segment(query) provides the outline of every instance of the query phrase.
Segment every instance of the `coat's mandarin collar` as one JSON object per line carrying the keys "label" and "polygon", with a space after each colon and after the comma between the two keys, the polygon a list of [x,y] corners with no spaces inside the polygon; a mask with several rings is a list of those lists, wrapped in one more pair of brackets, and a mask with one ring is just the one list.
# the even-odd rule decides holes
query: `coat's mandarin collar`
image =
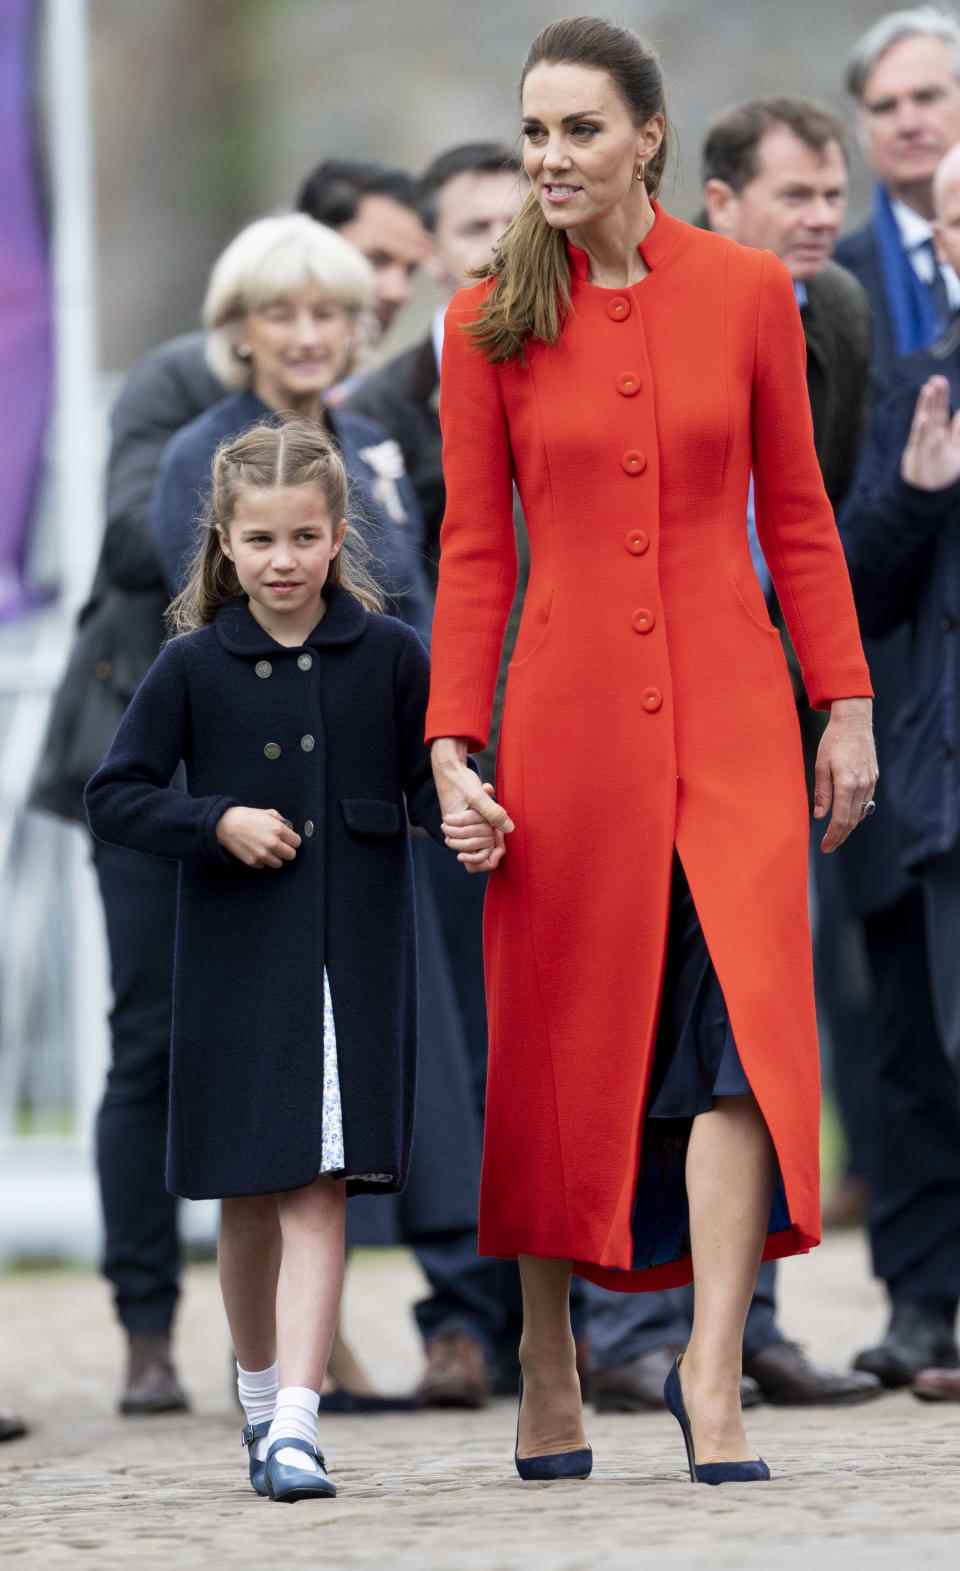
{"label": "coat's mandarin collar", "polygon": [[234,599],[220,608],[215,619],[215,628],[221,644],[230,653],[248,658],[296,656],[303,647],[327,647],[352,643],[363,635],[367,626],[367,612],[355,596],[333,585],[326,593],[327,610],[325,615],[308,636],[303,646],[287,646],[280,644],[263,629],[250,612],[245,598]]}
{"label": "coat's mandarin collar", "polygon": [[[653,202],[654,223],[638,250],[646,267],[652,273],[671,256],[687,226],[664,211],[658,202]],[[580,282],[589,283],[590,259],[587,252],[574,244],[568,234],[567,241],[568,255],[572,277]]]}

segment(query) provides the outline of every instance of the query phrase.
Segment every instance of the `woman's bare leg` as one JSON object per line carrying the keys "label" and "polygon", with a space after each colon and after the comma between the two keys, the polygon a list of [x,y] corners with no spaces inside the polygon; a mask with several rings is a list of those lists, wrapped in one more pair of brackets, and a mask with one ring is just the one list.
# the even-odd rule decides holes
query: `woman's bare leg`
{"label": "woman's bare leg", "polygon": [[242,1369],[256,1371],[269,1368],[276,1359],[276,1302],[281,1250],[281,1236],[276,1204],[273,1196],[227,1198],[222,1201],[218,1246],[218,1261],[221,1290],[236,1357]]}
{"label": "woman's bare leg", "polygon": [[695,1292],[693,1330],[681,1367],[682,1389],[692,1424],[697,1462],[750,1460],[756,1456],[743,1429],[740,1396],[743,1334],[769,1222],[775,1176],[775,1155],[767,1127],[753,1096],[719,1099],[713,1110],[694,1119],[686,1166]]}
{"label": "woman's bare leg", "polygon": [[276,1297],[277,1342],[281,1387],[304,1387],[320,1393],[339,1316],[344,1270],[345,1215],[346,1193],[344,1182],[320,1177],[308,1187],[275,1196],[282,1242],[282,1255]]}
{"label": "woman's bare leg", "polygon": [[571,1270],[570,1262],[521,1255],[519,1260],[523,1305],[523,1331],[519,1350],[524,1382],[524,1397],[520,1417],[518,1453],[521,1458],[580,1449],[586,1445],[582,1419],[582,1398],[576,1366],[576,1349],[571,1327],[569,1305]]}

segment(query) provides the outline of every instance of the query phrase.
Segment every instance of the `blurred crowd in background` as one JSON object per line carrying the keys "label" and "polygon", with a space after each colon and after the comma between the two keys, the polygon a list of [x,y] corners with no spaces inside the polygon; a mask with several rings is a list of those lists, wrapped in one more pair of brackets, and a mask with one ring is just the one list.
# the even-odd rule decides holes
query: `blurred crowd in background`
{"label": "blurred crowd in background", "polygon": [[[775,250],[791,272],[807,340],[810,402],[818,455],[845,544],[875,683],[881,808],[837,858],[810,858],[817,980],[826,1076],[845,1151],[826,1198],[827,1225],[867,1228],[874,1270],[890,1298],[888,1330],[847,1368],[819,1368],[780,1327],[775,1265],[763,1266],[745,1341],[744,1403],[848,1405],[909,1385],[921,1399],[960,1401],[956,1324],[960,1290],[960,719],[960,435],[948,413],[960,394],[960,150],[960,20],[936,5],[889,13],[876,4],[824,9],[813,63],[810,8],[729,6],[716,33],[703,5],[639,6],[629,18],[659,46],[676,91],[680,173],[664,186],[667,207],[740,243]],[[345,454],[357,514],[393,609],[429,641],[444,500],[438,398],[445,302],[489,257],[524,198],[512,89],[523,45],[549,12],[530,4],[470,17],[417,4],[387,18],[373,5],[300,6],[166,5],[131,29],[130,7],[94,3],[94,74],[103,265],[99,276],[102,362],[128,369],[111,408],[99,559],[69,646],[42,740],[21,781],[30,809],[85,827],[80,793],[163,638],[163,610],[179,587],[215,445],[255,421],[294,409],[324,422]],[[340,1411],[481,1406],[516,1389],[520,1304],[516,1264],[476,1257],[476,1219],[486,1040],[480,937],[484,879],[465,879],[452,858],[420,836],[414,841],[423,1026],[413,1169],[404,1195],[351,1202],[351,1246],[409,1245],[426,1279],[416,1313],[425,1359],[401,1397],[375,1391],[341,1326],[324,1403]],[[129,1352],[119,1386],[122,1412],[148,1415],[187,1407],[173,1340],[183,1258],[177,1204],[163,1187],[175,865],[90,842],[106,927],[112,990],[110,1065],[94,1142],[109,1279]],[[46,597],[31,575],[31,543],[49,413],[51,334],[32,69],[37,7],[19,0],[3,23],[12,229],[18,240],[0,325],[3,376],[21,391],[1,537],[0,610],[9,625],[26,626]],[[599,1410],[633,1412],[661,1407],[664,1376],[690,1330],[688,1291],[625,1296],[579,1287],[574,1308],[582,1381]],[[775,626],[784,624],[749,514],[754,559]],[[808,768],[821,729],[795,683]],[[135,115],[116,83],[122,75],[144,84]],[[281,99],[284,134],[263,135]],[[505,670],[523,591],[523,573],[503,659]],[[481,765],[493,779],[495,739]],[[0,1438],[23,1431],[9,1414]],[[852,192],[864,217],[850,225]]]}

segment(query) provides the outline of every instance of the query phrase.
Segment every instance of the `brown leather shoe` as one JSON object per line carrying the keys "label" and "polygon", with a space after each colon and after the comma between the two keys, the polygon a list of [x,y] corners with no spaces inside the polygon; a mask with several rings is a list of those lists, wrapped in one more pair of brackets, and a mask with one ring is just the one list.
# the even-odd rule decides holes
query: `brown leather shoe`
{"label": "brown leather shoe", "polygon": [[[664,1382],[677,1356],[684,1350],[673,1346],[653,1349],[627,1364],[591,1373],[591,1399],[597,1412],[614,1412],[627,1413],[664,1409]],[[763,1400],[755,1380],[745,1377],[741,1383],[741,1403],[744,1408],[754,1407]]]}
{"label": "brown leather shoe", "polygon": [[824,1230],[837,1230],[863,1226],[866,1221],[868,1196],[866,1183],[860,1178],[849,1175],[839,1181],[824,1200],[822,1208],[822,1221]]}
{"label": "brown leather shoe", "polygon": [[23,1418],[3,1408],[0,1412],[0,1442],[10,1441],[24,1437],[29,1432]]}
{"label": "brown leather shoe", "polygon": [[960,1369],[927,1368],[917,1375],[912,1388],[914,1396],[924,1402],[960,1402]]}
{"label": "brown leather shoe", "polygon": [[774,1405],[797,1406],[824,1405],[854,1405],[872,1400],[882,1394],[883,1387],[879,1379],[872,1374],[853,1371],[832,1371],[815,1366],[799,1344],[785,1340],[773,1343],[744,1361],[744,1368],[758,1384],[764,1400]]}
{"label": "brown leather shoe", "polygon": [[416,1392],[421,1404],[429,1407],[479,1409],[488,1405],[491,1395],[491,1385],[483,1347],[463,1330],[437,1333],[427,1344],[427,1368]]}
{"label": "brown leather shoe", "polygon": [[128,1364],[126,1384],[119,1403],[119,1411],[126,1416],[145,1416],[165,1413],[189,1411],[189,1400],[178,1379],[172,1358],[170,1335],[165,1333],[131,1333],[128,1340]]}

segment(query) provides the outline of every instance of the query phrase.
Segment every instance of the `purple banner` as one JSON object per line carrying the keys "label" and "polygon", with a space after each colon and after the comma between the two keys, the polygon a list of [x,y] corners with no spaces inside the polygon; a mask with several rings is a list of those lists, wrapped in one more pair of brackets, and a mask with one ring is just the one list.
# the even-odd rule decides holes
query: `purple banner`
{"label": "purple banner", "polygon": [[3,411],[0,499],[0,620],[18,616],[35,601],[24,582],[28,544],[42,469],[51,392],[52,344],[50,263],[45,218],[38,180],[38,162],[33,111],[34,40],[39,0],[4,0],[0,10],[0,203],[4,219],[0,246],[0,407]]}

